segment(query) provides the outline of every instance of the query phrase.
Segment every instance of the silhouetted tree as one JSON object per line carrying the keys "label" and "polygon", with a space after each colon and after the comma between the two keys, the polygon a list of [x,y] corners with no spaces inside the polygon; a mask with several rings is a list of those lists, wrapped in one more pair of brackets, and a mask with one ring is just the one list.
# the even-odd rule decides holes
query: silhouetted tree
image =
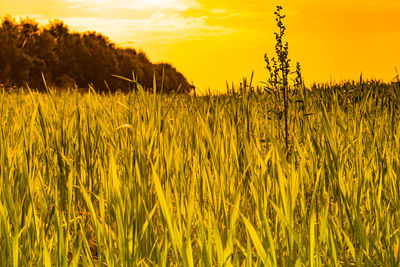
{"label": "silhouetted tree", "polygon": [[[152,89],[154,73],[156,75],[157,91],[160,91],[163,83],[163,91],[167,93],[176,90],[181,86],[180,92],[189,92],[191,88],[184,76],[180,73],[170,64],[153,64],[142,50],[138,52],[132,48],[119,48],[106,37],[99,33],[94,32],[76,33],[71,33],[67,25],[59,20],[55,20],[45,27],[40,27],[37,22],[28,18],[22,19],[18,24],[14,18],[8,16],[3,18],[0,28],[0,82],[8,86],[16,85],[21,86],[27,83],[32,87],[43,90],[44,86],[41,73],[45,74],[47,84],[61,88],[66,88],[76,86],[80,88],[87,88],[89,83],[97,90],[101,91],[106,90],[106,81],[111,90],[129,91],[133,89],[132,84],[126,81],[111,76],[118,75],[130,78],[133,71],[138,81],[146,89]],[[164,79],[162,83],[163,70],[164,68]]]}
{"label": "silhouetted tree", "polygon": [[4,69],[2,74],[3,82],[5,85],[13,84],[21,86],[23,82],[29,80],[29,76],[30,70],[33,66],[32,59],[24,52],[23,47],[24,44],[21,37],[20,31],[21,27],[16,23],[15,19],[9,17],[5,17],[2,22],[1,26],[0,35],[0,40],[3,40],[0,44],[1,55],[1,59],[0,61],[4,61]]}

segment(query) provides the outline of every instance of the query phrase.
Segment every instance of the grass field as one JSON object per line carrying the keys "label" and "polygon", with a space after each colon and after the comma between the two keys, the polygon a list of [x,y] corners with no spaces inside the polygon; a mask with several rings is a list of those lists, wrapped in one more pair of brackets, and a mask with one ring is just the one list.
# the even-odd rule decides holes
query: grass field
{"label": "grass field", "polygon": [[0,266],[287,266],[400,266],[400,126],[399,122],[400,84],[367,83],[300,90],[289,111],[290,139],[290,152],[286,157],[280,118],[271,111],[274,103],[270,95],[256,93],[214,96],[161,95],[141,92],[128,94],[101,95],[91,92],[84,94],[69,92],[41,94],[20,91],[11,93],[3,91],[0,96]]}

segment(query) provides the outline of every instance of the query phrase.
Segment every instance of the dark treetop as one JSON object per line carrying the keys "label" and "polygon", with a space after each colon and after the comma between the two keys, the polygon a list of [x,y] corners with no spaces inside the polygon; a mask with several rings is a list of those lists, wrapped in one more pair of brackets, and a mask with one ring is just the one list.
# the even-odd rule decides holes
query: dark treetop
{"label": "dark treetop", "polygon": [[[129,48],[122,48],[118,47],[103,35],[95,32],[88,32],[82,33],[70,32],[68,26],[61,21],[55,20],[45,27],[41,27],[37,22],[28,18],[17,23],[14,18],[8,16],[3,18],[0,27],[0,84],[7,87],[15,86],[19,87],[28,85],[33,89],[44,90],[43,74],[46,80],[47,84],[59,88],[69,88],[73,87],[86,88],[91,84],[96,91],[120,90],[128,91],[136,87],[127,81],[112,76],[117,75],[132,78],[132,71],[140,84],[145,88],[153,88],[153,79],[155,73],[157,90],[160,91],[162,83],[164,92],[176,91],[180,85],[180,92],[189,92],[192,88],[184,76],[175,69],[172,65],[164,63],[154,64],[150,62],[144,52]],[[163,70],[165,75],[162,82]]]}

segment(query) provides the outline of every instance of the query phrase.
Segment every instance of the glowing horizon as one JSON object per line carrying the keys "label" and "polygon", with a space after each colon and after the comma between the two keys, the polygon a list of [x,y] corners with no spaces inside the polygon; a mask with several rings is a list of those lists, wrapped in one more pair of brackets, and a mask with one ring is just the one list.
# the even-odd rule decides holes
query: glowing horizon
{"label": "glowing horizon", "polygon": [[172,64],[200,89],[225,90],[225,82],[238,84],[243,77],[250,77],[252,71],[255,70],[255,82],[266,79],[267,75],[263,59],[264,53],[274,54],[274,33],[276,29],[273,13],[277,4],[285,6],[283,11],[287,16],[285,22],[288,30],[286,39],[289,43],[289,52],[293,67],[296,61],[300,61],[306,83],[338,81],[358,78],[362,72],[365,79],[379,79],[389,81],[396,76],[395,67],[400,68],[400,53],[397,45],[400,41],[400,3],[393,0],[379,1],[349,1],[339,0],[332,3],[320,0],[297,1],[293,0],[273,3],[267,1],[251,0],[244,2],[237,0],[135,0],[41,0],[37,1],[23,0],[8,2],[0,0],[1,18],[8,14],[16,18],[29,16],[45,26],[49,20],[58,19],[63,21],[74,31],[97,31],[109,37],[112,42],[122,46],[131,46],[137,49],[142,49],[153,62],[168,62]]}

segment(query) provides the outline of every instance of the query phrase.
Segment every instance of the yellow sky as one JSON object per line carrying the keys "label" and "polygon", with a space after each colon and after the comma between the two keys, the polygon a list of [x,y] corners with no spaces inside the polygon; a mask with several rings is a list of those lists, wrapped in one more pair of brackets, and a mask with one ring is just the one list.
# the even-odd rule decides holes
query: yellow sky
{"label": "yellow sky", "polygon": [[277,4],[283,5],[287,17],[286,21],[290,58],[301,63],[306,83],[319,82],[340,81],[344,79],[359,79],[360,73],[366,78],[375,78],[390,81],[396,74],[395,67],[400,68],[400,1],[396,0],[303,0],[271,1],[263,0],[64,0],[0,0],[0,16],[11,15],[17,17],[31,17],[43,24],[55,18],[61,19],[73,30],[81,31],[94,30],[102,33],[118,44],[144,50],[153,62],[170,62],[200,89],[226,90],[225,82],[238,84],[244,76],[249,77],[254,69],[256,82],[263,80],[267,77],[263,59],[265,51],[272,55],[274,51],[274,35],[275,27],[273,13]]}

